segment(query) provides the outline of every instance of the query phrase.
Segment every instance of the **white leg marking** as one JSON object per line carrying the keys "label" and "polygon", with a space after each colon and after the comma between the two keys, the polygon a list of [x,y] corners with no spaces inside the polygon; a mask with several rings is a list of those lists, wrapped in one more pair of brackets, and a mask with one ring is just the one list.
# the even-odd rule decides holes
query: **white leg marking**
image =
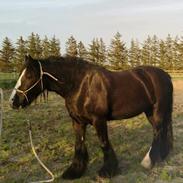
{"label": "white leg marking", "polygon": [[150,147],[149,151],[147,153],[141,163],[141,164],[144,168],[148,169],[152,168],[152,164],[151,159],[149,155],[150,151],[152,147]]}
{"label": "white leg marking", "polygon": [[9,100],[10,102],[11,103],[16,93],[16,89],[18,89],[21,85],[21,80],[26,71],[26,69],[24,69],[19,78],[12,92]]}

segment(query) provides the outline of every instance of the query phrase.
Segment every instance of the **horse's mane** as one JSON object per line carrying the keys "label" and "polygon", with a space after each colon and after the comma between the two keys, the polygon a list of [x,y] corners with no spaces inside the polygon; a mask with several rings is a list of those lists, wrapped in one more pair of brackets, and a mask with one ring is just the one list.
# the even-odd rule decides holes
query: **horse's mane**
{"label": "horse's mane", "polygon": [[45,59],[40,60],[43,61],[44,61],[45,64],[49,64],[53,63],[60,64],[58,63],[66,65],[73,68],[74,67],[81,68],[81,69],[85,68],[83,69],[92,68],[104,68],[100,66],[95,63],[90,62],[78,57],[66,56],[59,56],[61,57],[57,56],[58,57],[54,56],[51,56]]}

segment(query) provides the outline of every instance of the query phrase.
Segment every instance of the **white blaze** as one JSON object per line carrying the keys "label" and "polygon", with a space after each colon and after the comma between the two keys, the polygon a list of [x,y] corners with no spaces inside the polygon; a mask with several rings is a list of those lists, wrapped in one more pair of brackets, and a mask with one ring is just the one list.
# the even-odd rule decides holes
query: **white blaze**
{"label": "white blaze", "polygon": [[24,69],[19,78],[11,94],[9,101],[12,102],[13,99],[16,93],[16,89],[18,89],[21,85],[21,80],[24,75],[26,71],[26,69]]}
{"label": "white blaze", "polygon": [[151,159],[149,155],[150,152],[152,147],[150,147],[150,148],[146,155],[142,161],[141,164],[144,168],[149,169],[153,166],[152,165]]}

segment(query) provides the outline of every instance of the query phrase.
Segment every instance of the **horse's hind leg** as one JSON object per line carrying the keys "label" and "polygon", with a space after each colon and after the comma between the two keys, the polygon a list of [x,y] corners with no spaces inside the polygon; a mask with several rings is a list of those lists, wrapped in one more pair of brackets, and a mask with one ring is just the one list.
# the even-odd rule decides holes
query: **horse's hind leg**
{"label": "horse's hind leg", "polygon": [[163,107],[163,111],[157,107],[153,109],[153,112],[147,112],[146,115],[153,127],[153,136],[154,134],[152,145],[141,163],[145,168],[150,168],[157,162],[165,159],[171,149],[173,145],[172,124],[171,113],[173,112],[170,110],[164,110],[165,108],[164,109]]}
{"label": "horse's hind leg", "polygon": [[96,130],[98,137],[100,141],[102,150],[104,155],[104,163],[102,167],[99,171],[99,176],[104,177],[111,177],[115,175],[117,171],[118,166],[118,162],[114,151],[109,141],[108,137],[107,126],[106,122],[98,122],[98,121],[94,123],[94,126]]}

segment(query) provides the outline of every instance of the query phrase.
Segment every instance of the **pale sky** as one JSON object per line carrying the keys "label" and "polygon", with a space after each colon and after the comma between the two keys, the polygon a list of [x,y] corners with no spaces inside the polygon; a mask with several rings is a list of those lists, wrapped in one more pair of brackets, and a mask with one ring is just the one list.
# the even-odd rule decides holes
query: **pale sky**
{"label": "pale sky", "polygon": [[14,42],[21,34],[25,38],[33,32],[38,33],[43,38],[45,34],[50,37],[54,35],[61,40],[61,44],[65,44],[66,39],[71,35],[87,44],[95,37],[102,37],[107,44],[109,44],[112,37],[118,31],[122,34],[123,40],[128,44],[132,38],[136,38],[142,41],[149,35],[157,34],[156,35],[161,38],[165,38],[169,34],[176,37],[176,35],[183,36],[183,0],[0,0],[0,43],[4,37],[7,36]]}

